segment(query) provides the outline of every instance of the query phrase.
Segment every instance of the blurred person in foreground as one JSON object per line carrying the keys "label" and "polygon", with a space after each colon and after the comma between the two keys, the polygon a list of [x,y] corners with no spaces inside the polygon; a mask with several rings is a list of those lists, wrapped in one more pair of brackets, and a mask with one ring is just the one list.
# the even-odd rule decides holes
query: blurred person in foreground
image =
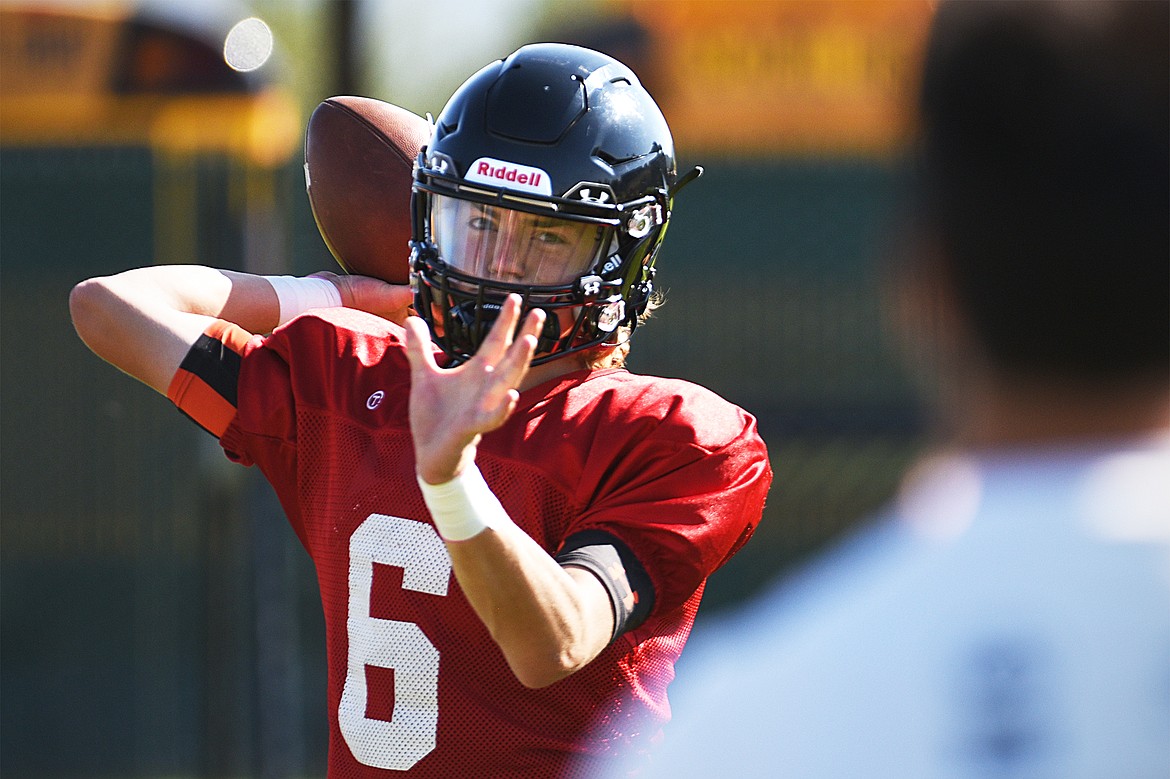
{"label": "blurred person in foreground", "polygon": [[315,565],[325,616],[329,671],[330,779],[562,777],[597,775],[621,756],[646,752],[670,714],[665,691],[694,620],[707,576],[746,542],[760,518],[772,471],[753,416],[696,384],[632,373],[624,368],[631,333],[652,304],[656,258],[678,189],[699,172],[677,175],[672,137],[657,104],[625,65],[599,52],[561,44],[532,44],[478,70],[450,98],[415,169],[412,286],[392,286],[368,277],[272,278],[192,266],[154,266],[81,282],[70,299],[77,332],[98,355],[151,386],[219,438],[230,459],[261,467]]}
{"label": "blurred person in foreground", "polygon": [[921,131],[904,261],[895,287],[910,356],[933,369],[940,386],[937,446],[910,471],[896,501],[850,538],[692,641],[687,674],[652,777],[1060,777],[1166,779],[1170,774],[1170,248],[1167,2],[957,2],[940,4],[929,41],[920,93]]}

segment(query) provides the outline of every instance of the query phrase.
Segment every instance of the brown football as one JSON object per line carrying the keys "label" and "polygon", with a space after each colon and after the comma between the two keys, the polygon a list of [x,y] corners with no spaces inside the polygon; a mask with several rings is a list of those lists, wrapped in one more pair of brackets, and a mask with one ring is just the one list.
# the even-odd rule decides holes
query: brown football
{"label": "brown football", "polygon": [[410,198],[414,163],[421,148],[429,142],[432,126],[428,120],[402,108],[376,99],[354,96],[337,96],[326,99],[314,111],[308,122],[305,145],[306,186],[312,213],[325,243],[341,267],[350,273],[376,277],[395,284],[408,284],[411,229]]}

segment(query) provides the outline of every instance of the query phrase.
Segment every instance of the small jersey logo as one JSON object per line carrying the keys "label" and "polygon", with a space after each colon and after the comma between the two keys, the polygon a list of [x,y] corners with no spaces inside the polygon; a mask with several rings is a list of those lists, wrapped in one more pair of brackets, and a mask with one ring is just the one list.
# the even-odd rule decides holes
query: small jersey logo
{"label": "small jersey logo", "polygon": [[473,162],[465,177],[467,181],[481,183],[548,196],[552,194],[551,182],[548,173],[542,169],[486,157],[482,157]]}
{"label": "small jersey logo", "polygon": [[379,406],[385,397],[385,393],[381,390],[377,390],[369,396],[366,402],[367,409],[374,410]]}

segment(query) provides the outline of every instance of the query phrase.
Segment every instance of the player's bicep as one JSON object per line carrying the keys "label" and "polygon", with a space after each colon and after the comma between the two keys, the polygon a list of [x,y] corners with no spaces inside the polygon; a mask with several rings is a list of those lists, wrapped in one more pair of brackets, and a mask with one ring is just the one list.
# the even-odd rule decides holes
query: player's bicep
{"label": "player's bicep", "polygon": [[585,629],[583,646],[591,659],[601,653],[612,641],[614,634],[614,622],[616,618],[608,591],[593,571],[571,565],[564,565],[563,569],[575,583],[578,602]]}
{"label": "player's bicep", "polygon": [[237,391],[242,358],[247,344],[252,335],[241,328],[224,320],[212,320],[190,345],[169,382],[165,393],[177,407],[202,427],[217,437],[221,437],[236,414],[238,403]]}
{"label": "player's bicep", "polygon": [[165,393],[176,370],[190,347],[213,320],[207,316],[174,309],[161,302],[143,285],[136,284],[129,273],[118,276],[84,281],[74,288],[69,299],[71,316],[77,333],[92,351],[106,361],[161,393]]}

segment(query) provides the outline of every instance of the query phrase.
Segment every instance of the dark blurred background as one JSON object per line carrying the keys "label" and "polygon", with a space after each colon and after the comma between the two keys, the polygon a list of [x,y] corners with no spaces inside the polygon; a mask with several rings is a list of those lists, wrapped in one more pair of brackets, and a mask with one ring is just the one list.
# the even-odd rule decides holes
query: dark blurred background
{"label": "dark blurred background", "polygon": [[[899,367],[882,314],[881,280],[898,203],[898,162],[912,123],[906,106],[931,5],[917,0],[666,1],[444,0],[427,4],[339,0],[192,3],[0,5],[0,760],[6,777],[323,777],[326,733],[323,629],[311,565],[258,472],[228,464],[217,444],[150,391],[93,357],[71,330],[66,297],[77,280],[153,262],[191,262],[266,273],[304,273],[336,267],[315,229],[303,188],[303,124],[318,101],[335,94],[365,94],[435,115],[463,75],[531,40],[561,40],[601,48],[635,67],[674,128],[682,165],[703,164],[707,173],[680,196],[659,267],[668,303],[635,340],[630,369],[702,382],[757,415],[773,462],[775,482],[758,535],[709,585],[705,614],[728,608],[827,543],[890,494],[923,435],[919,397]],[[255,70],[235,71],[224,62],[224,39],[232,25],[249,16],[263,17],[275,35],[272,56]]]}

